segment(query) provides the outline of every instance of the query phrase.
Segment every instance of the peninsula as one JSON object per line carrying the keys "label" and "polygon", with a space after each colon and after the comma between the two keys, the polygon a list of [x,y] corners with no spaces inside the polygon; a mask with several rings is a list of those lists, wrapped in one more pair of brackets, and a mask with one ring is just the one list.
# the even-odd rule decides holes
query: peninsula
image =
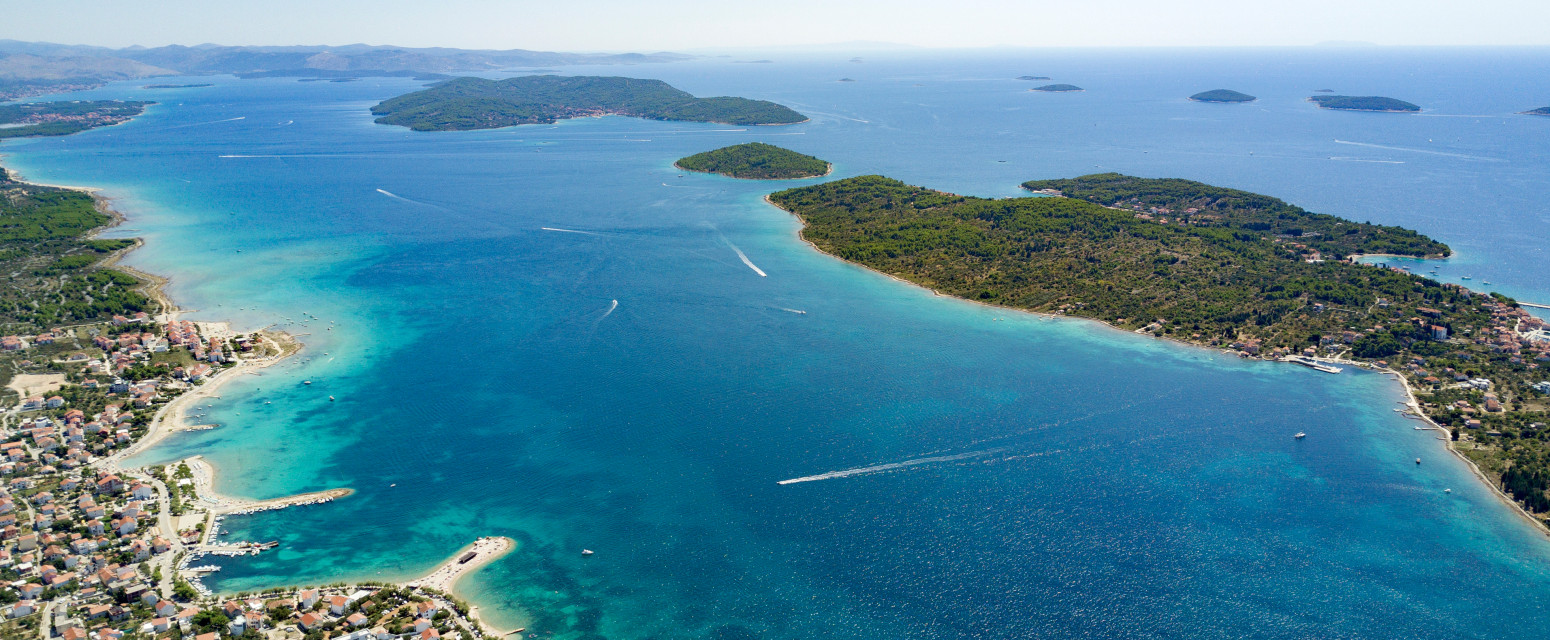
{"label": "peninsula", "polygon": [[1224,89],[1217,89],[1198,93],[1189,97],[1189,100],[1199,102],[1224,103],[1244,103],[1256,101],[1257,97],[1232,90]]}
{"label": "peninsula", "polygon": [[826,175],[832,170],[831,164],[818,158],[764,143],[755,142],[736,145],[692,155],[678,160],[674,166],[690,171],[714,173],[741,179],[776,180],[808,178]]}
{"label": "peninsula", "polygon": [[1422,109],[1418,105],[1388,97],[1373,96],[1315,95],[1307,99],[1325,109],[1359,111],[1382,112],[1418,112]]}
{"label": "peninsula", "polygon": [[1243,357],[1286,359],[1302,363],[1338,362],[1384,370],[1402,378],[1413,397],[1406,412],[1441,434],[1506,498],[1542,523],[1550,511],[1549,383],[1538,370],[1550,361],[1550,328],[1507,297],[1444,284],[1397,269],[1361,264],[1345,258],[1358,254],[1448,255],[1448,247],[1414,232],[1309,213],[1273,198],[1181,180],[1156,180],[1106,174],[1024,184],[1049,196],[993,200],[955,195],[913,186],[880,176],[864,176],[777,192],[768,200],[804,221],[803,237],[822,251],[948,295],[1016,309],[1089,318],[1143,334],[1232,351]]}
{"label": "peninsula", "polygon": [[1069,84],[1051,84],[1030,89],[1029,91],[1046,92],[1077,92],[1084,91],[1084,88]]}
{"label": "peninsula", "polygon": [[525,124],[549,124],[561,119],[607,115],[617,115],[659,120],[709,122],[737,125],[768,125],[800,123],[808,119],[801,114],[773,102],[735,97],[698,98],[658,80],[617,77],[539,75],[496,80],[467,77],[449,80],[419,91],[392,98],[371,108],[377,123],[404,126],[417,131],[435,131],[489,129]]}
{"label": "peninsula", "polygon": [[1550,116],[1550,106],[1547,106],[1523,112],[1521,113],[1527,115]]}
{"label": "peninsula", "polygon": [[0,139],[19,137],[68,135],[98,127],[120,124],[141,113],[150,102],[130,101],[62,101],[56,102],[24,103],[0,105]]}

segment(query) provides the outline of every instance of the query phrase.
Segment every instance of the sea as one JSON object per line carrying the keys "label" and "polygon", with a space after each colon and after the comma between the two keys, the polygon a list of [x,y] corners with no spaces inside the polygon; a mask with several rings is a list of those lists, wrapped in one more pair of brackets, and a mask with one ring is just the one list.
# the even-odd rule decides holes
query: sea
{"label": "sea", "polygon": [[[1550,538],[1498,499],[1433,433],[1395,412],[1405,395],[1393,378],[1349,368],[1339,376],[1160,341],[1081,320],[1037,316],[945,298],[819,253],[800,240],[797,220],[762,201],[771,191],[868,173],[984,198],[1020,196],[1020,181],[1108,172],[1192,179],[1276,196],[1314,211],[1416,229],[1451,245],[1456,256],[1410,268],[1532,302],[1550,302],[1550,119],[1515,114],[1550,103],[1550,49],[1300,48],[769,52],[660,64],[560,68],[559,73],[659,78],[695,94],[772,99],[812,117],[804,125],[747,127],[606,117],[484,131],[426,133],[372,123],[371,105],[426,85],[403,77],[331,82],[190,77],[215,86],[152,91],[131,80],[64,97],[156,100],[133,122],[67,137],[4,141],[2,163],[34,181],[99,188],[129,220],[108,235],[146,239],[127,264],[172,278],[169,292],[192,318],[289,331],[307,344],[299,357],[227,385],[191,416],[220,428],[179,434],[131,462],[156,465],[199,454],[217,467],[220,492],[255,499],[348,486],[355,495],[326,504],[227,518],[225,540],[279,541],[262,555],[221,560],[206,584],[222,594],[351,580],[411,580],[480,536],[511,536],[518,548],[458,585],[490,624],[541,639],[1478,638],[1539,637],[1550,624]],[[832,161],[833,177],[774,183],[681,173],[676,158],[748,140],[768,142]],[[1397,97],[1424,106],[1420,115],[1322,111],[1304,100],[1318,90]],[[1260,97],[1251,104],[1193,104],[1187,95],[1223,87]],[[1026,74],[1082,86],[1082,93],[1030,93]]]}

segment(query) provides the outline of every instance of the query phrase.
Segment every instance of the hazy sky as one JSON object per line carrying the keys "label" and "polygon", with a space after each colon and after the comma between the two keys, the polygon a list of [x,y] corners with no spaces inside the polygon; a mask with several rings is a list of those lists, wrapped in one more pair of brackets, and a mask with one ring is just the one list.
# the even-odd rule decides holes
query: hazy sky
{"label": "hazy sky", "polygon": [[731,0],[249,0],[0,0],[0,38],[109,46],[215,43],[226,44],[375,44],[586,51],[659,50],[878,41],[936,47],[1035,46],[1307,45],[1325,41],[1365,41],[1388,45],[1550,45],[1550,0],[779,0],[754,3]]}

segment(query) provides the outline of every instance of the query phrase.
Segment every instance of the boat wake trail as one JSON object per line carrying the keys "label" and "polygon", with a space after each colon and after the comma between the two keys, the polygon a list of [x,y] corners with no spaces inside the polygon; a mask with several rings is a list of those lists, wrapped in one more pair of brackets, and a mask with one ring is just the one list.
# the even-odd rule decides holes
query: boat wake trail
{"label": "boat wake trail", "polygon": [[1383,145],[1334,139],[1335,143],[1340,144],[1398,151],[1417,153],[1472,160],[1495,162],[1505,162],[1505,159],[1440,151]]}
{"label": "boat wake trail", "polygon": [[804,310],[794,309],[790,308],[778,307],[776,308],[780,310],[795,314],[804,314],[808,313]]}
{"label": "boat wake trail", "polygon": [[1007,447],[997,448],[958,454],[917,458],[898,462],[874,465],[824,473],[779,481],[778,484],[784,485],[849,477],[853,476],[883,472],[920,465],[969,459],[987,456],[1005,451]]}
{"label": "boat wake trail", "polygon": [[599,321],[607,317],[617,309],[619,305],[618,301],[615,299],[611,300],[611,304],[609,307],[599,319]]}
{"label": "boat wake trail", "polygon": [[413,204],[434,208],[440,210],[446,210],[445,208],[428,203],[415,200],[398,195],[383,189],[378,188],[376,191],[381,194],[394,199]]}
{"label": "boat wake trail", "polygon": [[1328,159],[1335,161],[1361,162],[1366,163],[1393,164],[1406,164],[1402,161],[1386,160],[1366,159],[1354,157],[1332,156]]}
{"label": "boat wake trail", "polygon": [[767,274],[752,262],[743,251],[730,241],[723,236],[723,240],[737,255],[743,263],[755,272],[762,277],[767,277]]}
{"label": "boat wake trail", "polygon": [[165,127],[165,129],[174,129],[192,127],[244,120],[246,116],[244,116],[230,118],[212,121],[198,122]]}
{"label": "boat wake trail", "polygon": [[597,236],[601,234],[595,232],[558,228],[542,227],[539,229],[546,231],[568,233]]}

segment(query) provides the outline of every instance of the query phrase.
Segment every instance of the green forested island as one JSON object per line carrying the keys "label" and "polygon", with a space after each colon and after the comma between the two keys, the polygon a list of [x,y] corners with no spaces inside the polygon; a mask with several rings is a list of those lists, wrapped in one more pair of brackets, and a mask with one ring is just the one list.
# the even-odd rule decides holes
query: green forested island
{"label": "green forested island", "polygon": [[[1426,416],[1451,429],[1457,450],[1476,462],[1493,482],[1541,520],[1550,510],[1550,431],[1544,427],[1550,400],[1528,386],[1538,380],[1535,368],[1550,361],[1550,344],[1528,332],[1546,325],[1503,296],[1479,293],[1394,269],[1316,257],[1302,237],[1274,233],[1272,228],[1301,211],[1272,198],[1180,180],[1149,180],[1110,174],[1067,181],[1039,181],[1028,185],[1061,184],[1080,194],[1086,185],[1118,183],[1134,194],[1159,193],[1177,203],[1219,203],[1227,213],[1208,221],[1111,208],[1073,197],[1033,197],[993,200],[942,193],[878,176],[865,176],[777,192],[769,200],[803,219],[803,237],[825,252],[956,297],[1026,310],[1094,318],[1119,327],[1200,345],[1233,349],[1245,356],[1315,355],[1348,359],[1395,371],[1409,381]],[[1357,230],[1336,246],[1361,252],[1388,247],[1390,235],[1403,235],[1416,252],[1447,253],[1446,246],[1412,232],[1307,213],[1302,220],[1309,228]]]}
{"label": "green forested island", "polygon": [[67,135],[97,127],[119,124],[141,113],[150,102],[126,101],[64,101],[56,102],[22,103],[0,105],[0,138]]}
{"label": "green forested island", "polygon": [[1418,112],[1422,109],[1418,105],[1388,97],[1373,96],[1312,95],[1308,100],[1325,109],[1384,112]]}
{"label": "green forested island", "polygon": [[9,274],[6,287],[0,290],[0,324],[6,333],[38,331],[63,324],[155,311],[150,299],[137,290],[142,281],[119,270],[98,266],[110,253],[134,246],[133,240],[86,240],[90,234],[113,220],[97,210],[94,198],[85,192],[27,184],[12,180],[6,170],[0,167],[0,269]]}
{"label": "green forested island", "polygon": [[1075,85],[1067,84],[1052,84],[1033,88],[1029,91],[1048,92],[1075,92],[1084,91],[1084,89]]}
{"label": "green forested island", "polygon": [[1547,106],[1523,112],[1523,114],[1528,115],[1550,116],[1550,106]]}
{"label": "green forested island", "polygon": [[1341,259],[1360,254],[1379,254],[1421,257],[1445,257],[1451,254],[1447,246],[1411,230],[1399,227],[1357,223],[1329,215],[1312,213],[1273,197],[1180,179],[1146,179],[1107,172],[1070,179],[1031,181],[1021,184],[1024,189],[1083,200],[1108,207],[1134,211],[1144,219],[1154,218],[1194,226],[1220,226],[1263,234],[1302,245],[1308,257]]}
{"label": "green forested island", "polygon": [[418,131],[463,130],[497,128],[523,124],[548,124],[560,119],[605,115],[619,115],[651,119],[719,123],[738,125],[790,124],[806,121],[806,116],[773,102],[734,97],[698,98],[658,80],[591,76],[569,77],[543,75],[494,80],[466,77],[443,82],[426,89],[389,99],[371,108],[379,123],[405,126]]}
{"label": "green forested island", "polygon": [[755,142],[736,145],[688,156],[677,161],[674,166],[691,171],[716,173],[736,178],[765,180],[809,178],[825,175],[830,171],[831,165],[824,160],[768,144]]}
{"label": "green forested island", "polygon": [[1189,100],[1200,102],[1229,103],[1242,103],[1255,101],[1258,97],[1227,89],[1217,89],[1198,93],[1189,97]]}

